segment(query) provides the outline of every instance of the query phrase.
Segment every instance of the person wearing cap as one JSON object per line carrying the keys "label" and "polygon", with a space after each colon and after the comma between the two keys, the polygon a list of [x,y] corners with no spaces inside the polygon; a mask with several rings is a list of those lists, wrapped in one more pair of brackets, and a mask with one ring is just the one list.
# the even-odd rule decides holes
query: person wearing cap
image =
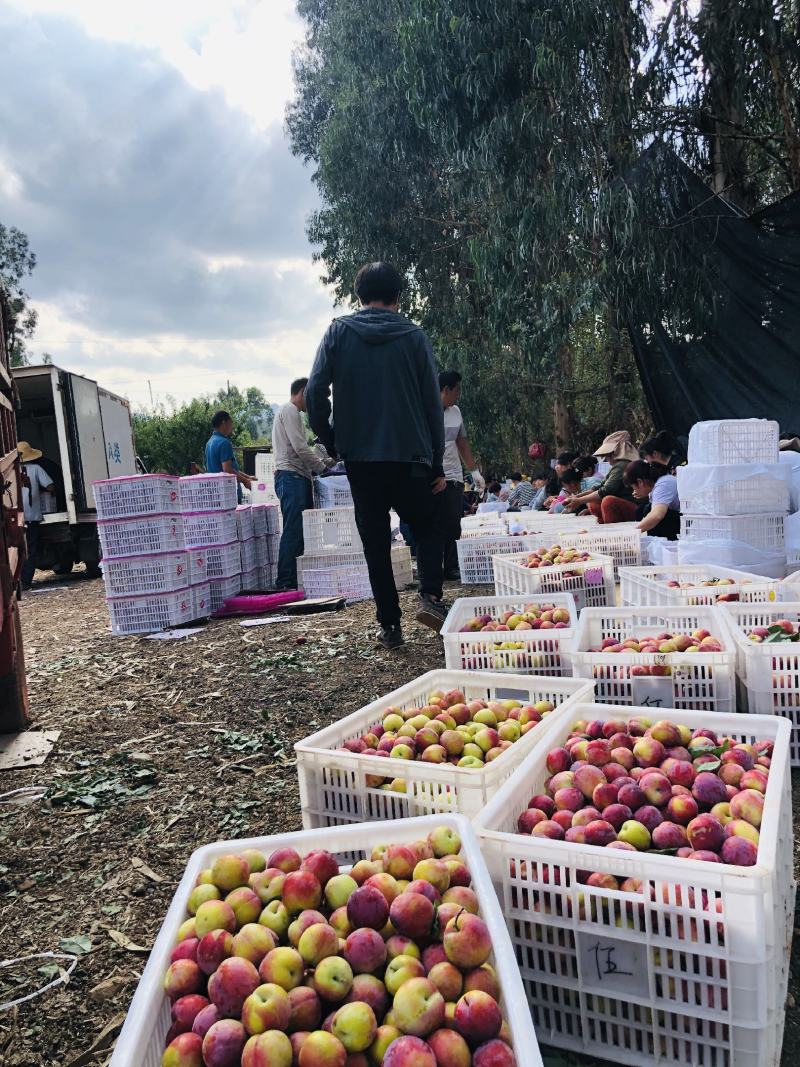
{"label": "person wearing cap", "polygon": [[628,463],[638,459],[639,455],[627,431],[617,431],[608,435],[593,455],[610,463],[612,467],[599,487],[571,497],[564,510],[576,512],[586,507],[603,524],[634,521],[637,510],[630,487],[624,483],[624,474]]}
{"label": "person wearing cap", "polygon": [[456,542],[460,539],[464,501],[465,485],[462,464],[470,470],[473,486],[479,495],[485,490],[485,481],[476,463],[467,437],[461,412],[458,405],[461,395],[461,374],[454,370],[448,370],[440,373],[438,377],[444,415],[445,447],[443,457],[443,466],[446,485],[441,502],[441,516],[444,529],[444,578],[450,580],[460,580],[460,575]]}
{"label": "person wearing cap", "polygon": [[42,493],[55,494],[55,486],[43,467],[35,461],[42,458],[43,454],[41,450],[34,448],[26,441],[19,441],[18,446],[19,457],[24,465],[22,474],[24,515],[26,526],[27,557],[23,565],[21,576],[22,588],[26,590],[30,589],[36,569],[36,557],[38,550],[40,529],[43,518]]}

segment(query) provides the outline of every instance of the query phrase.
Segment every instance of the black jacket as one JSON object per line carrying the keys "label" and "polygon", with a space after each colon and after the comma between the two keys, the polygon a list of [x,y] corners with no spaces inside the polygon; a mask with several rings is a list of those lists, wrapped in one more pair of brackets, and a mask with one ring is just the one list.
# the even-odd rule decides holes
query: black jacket
{"label": "black jacket", "polygon": [[[441,475],[444,446],[443,406],[430,344],[422,329],[397,313],[377,308],[367,308],[332,321],[319,346],[306,390],[306,404],[311,427],[331,454],[338,454],[345,462],[386,461],[418,463],[431,467],[433,475]],[[331,419],[331,386],[333,390],[333,415]]]}

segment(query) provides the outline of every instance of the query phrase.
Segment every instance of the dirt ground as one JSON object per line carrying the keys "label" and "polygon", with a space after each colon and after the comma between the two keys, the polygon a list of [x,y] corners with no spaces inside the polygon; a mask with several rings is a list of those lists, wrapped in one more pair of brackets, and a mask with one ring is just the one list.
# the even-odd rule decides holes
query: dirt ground
{"label": "dirt ground", "polygon": [[[444,664],[439,639],[412,621],[406,625],[407,647],[392,654],[375,648],[372,602],[354,605],[339,613],[304,617],[271,626],[244,629],[234,620],[212,622],[199,635],[168,642],[110,636],[100,583],[76,572],[69,581],[45,575],[22,604],[34,729],[59,729],[62,735],[44,765],[0,773],[0,793],[36,785],[44,795],[0,797],[0,962],[39,952],[68,952],[80,957],[68,983],[0,1015],[0,1067],[100,1067],[108,1063],[124,1013],[189,854],[197,845],[227,838],[301,828],[292,746],[297,740],[419,674]],[[26,995],[58,974],[59,960],[38,959],[0,969],[0,1004]],[[800,954],[794,954],[782,1065],[800,1063]],[[554,1053],[546,1058],[547,1067],[596,1062]],[[800,816],[795,777],[795,825]]]}

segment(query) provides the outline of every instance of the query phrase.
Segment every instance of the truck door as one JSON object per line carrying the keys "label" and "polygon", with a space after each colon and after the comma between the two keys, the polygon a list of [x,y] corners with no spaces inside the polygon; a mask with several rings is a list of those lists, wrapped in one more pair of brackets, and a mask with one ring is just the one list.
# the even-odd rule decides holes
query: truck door
{"label": "truck door", "polygon": [[129,407],[122,399],[100,388],[98,392],[104,438],[108,475],[112,478],[137,474],[133,434]]}
{"label": "truck door", "polygon": [[92,486],[92,481],[109,478],[109,473],[98,386],[95,382],[76,374],[64,373],[64,386],[68,401],[67,406],[70,436],[74,458],[74,490],[78,513],[94,510],[96,506]]}

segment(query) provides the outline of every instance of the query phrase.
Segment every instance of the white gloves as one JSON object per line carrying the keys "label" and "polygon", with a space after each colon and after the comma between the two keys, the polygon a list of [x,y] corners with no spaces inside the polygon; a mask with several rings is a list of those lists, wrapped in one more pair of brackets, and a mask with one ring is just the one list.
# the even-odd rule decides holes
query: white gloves
{"label": "white gloves", "polygon": [[471,476],[476,490],[480,493],[484,493],[486,486],[485,480],[478,469],[471,472]]}

